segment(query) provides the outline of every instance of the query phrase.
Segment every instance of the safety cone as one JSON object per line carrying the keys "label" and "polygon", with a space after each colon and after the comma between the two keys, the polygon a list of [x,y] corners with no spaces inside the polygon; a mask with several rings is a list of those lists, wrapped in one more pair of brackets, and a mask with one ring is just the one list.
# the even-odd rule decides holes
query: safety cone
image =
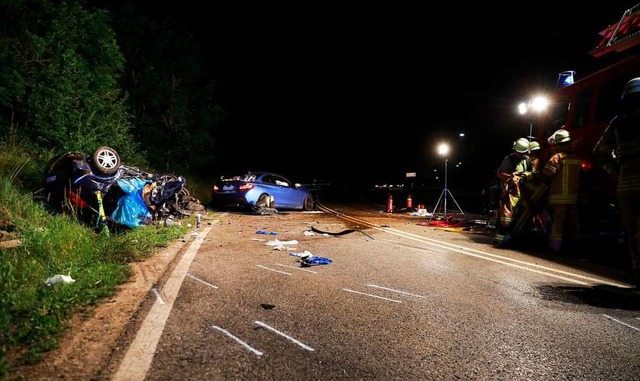
{"label": "safety cone", "polygon": [[411,195],[408,195],[408,196],[407,200],[406,205],[408,209],[412,209],[413,207]]}
{"label": "safety cone", "polygon": [[393,197],[390,193],[390,195],[388,195],[387,212],[388,213],[393,213]]}

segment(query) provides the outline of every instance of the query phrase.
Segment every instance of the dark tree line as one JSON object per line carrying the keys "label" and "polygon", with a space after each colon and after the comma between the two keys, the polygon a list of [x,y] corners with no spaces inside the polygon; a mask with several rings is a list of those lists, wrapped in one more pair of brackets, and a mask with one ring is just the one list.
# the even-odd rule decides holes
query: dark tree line
{"label": "dark tree line", "polygon": [[216,101],[216,82],[211,78],[200,48],[186,27],[174,21],[142,14],[130,4],[107,10],[83,0],[0,0],[0,140],[14,139],[31,149],[54,153],[69,151],[91,152],[100,145],[111,146],[119,151],[125,163],[148,166],[156,170],[202,174],[212,165],[214,159],[215,130],[226,114]]}

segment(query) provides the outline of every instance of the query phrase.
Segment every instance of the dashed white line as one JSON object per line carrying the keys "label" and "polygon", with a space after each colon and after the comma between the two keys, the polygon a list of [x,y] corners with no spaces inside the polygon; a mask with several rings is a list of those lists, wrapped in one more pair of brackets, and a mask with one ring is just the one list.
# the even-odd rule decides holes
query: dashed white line
{"label": "dashed white line", "polygon": [[640,328],[633,326],[621,321],[610,316],[605,314],[602,315],[618,323],[633,329],[639,331],[640,331]]}
{"label": "dashed white line", "polygon": [[214,285],[213,285],[205,281],[194,276],[190,274],[188,274],[186,275],[193,279],[211,287],[216,289],[219,287]]}
{"label": "dashed white line", "polygon": [[421,295],[414,294],[402,291],[389,288],[372,284],[368,284],[367,286],[377,288],[386,290],[402,294],[412,296],[421,298],[425,298],[425,296]]}
{"label": "dashed white line", "polygon": [[343,288],[342,290],[354,293],[372,297],[381,299],[397,303],[402,303],[402,301],[388,298],[382,297],[377,295],[369,294],[353,290]]}
{"label": "dashed white line", "polygon": [[262,356],[263,352],[256,350],[246,343],[226,330],[222,328],[212,324],[211,328],[218,330],[234,340],[240,344],[244,347],[258,356]]}
{"label": "dashed white line", "polygon": [[274,269],[272,269],[268,267],[260,265],[256,265],[256,267],[258,267],[271,271],[279,273],[286,275],[291,275],[291,273],[289,273],[281,271]]}
{"label": "dashed white line", "polygon": [[260,321],[255,321],[255,323],[277,334],[286,338],[296,344],[307,350],[312,351],[314,351],[314,349],[280,331],[279,331],[272,327]]}

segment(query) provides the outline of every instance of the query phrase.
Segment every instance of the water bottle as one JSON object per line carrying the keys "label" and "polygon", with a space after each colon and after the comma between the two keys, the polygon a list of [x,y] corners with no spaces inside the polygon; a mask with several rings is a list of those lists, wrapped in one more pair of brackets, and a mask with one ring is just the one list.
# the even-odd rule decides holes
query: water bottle
{"label": "water bottle", "polygon": [[201,214],[199,213],[197,213],[196,218],[196,228],[200,228],[201,222]]}

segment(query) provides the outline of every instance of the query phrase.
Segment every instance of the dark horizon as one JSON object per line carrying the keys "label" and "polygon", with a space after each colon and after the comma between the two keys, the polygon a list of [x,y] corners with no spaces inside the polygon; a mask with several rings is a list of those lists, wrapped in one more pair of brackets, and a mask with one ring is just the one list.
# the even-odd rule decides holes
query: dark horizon
{"label": "dark horizon", "polygon": [[218,127],[217,158],[210,171],[214,175],[236,175],[248,170],[278,172],[292,179],[365,182],[398,181],[409,171],[425,175],[444,166],[435,149],[442,140],[452,145],[450,161],[463,164],[451,175],[454,182],[459,178],[471,187],[488,182],[504,156],[510,152],[512,141],[528,135],[528,121],[517,115],[517,104],[537,91],[554,89],[559,72],[575,69],[578,79],[597,67],[600,61],[588,54],[602,39],[597,33],[619,20],[625,10],[636,4],[630,1],[615,5],[595,7],[576,1],[530,7],[523,11],[520,6],[492,9],[476,5],[464,7],[445,5],[438,14],[418,7],[333,7],[330,3],[311,11],[275,5],[238,9],[229,5],[215,7],[206,12],[203,4],[190,1],[154,3],[130,0],[149,7],[149,12],[169,17],[185,24],[202,45],[213,76],[219,83],[218,100],[227,112],[227,120]]}

